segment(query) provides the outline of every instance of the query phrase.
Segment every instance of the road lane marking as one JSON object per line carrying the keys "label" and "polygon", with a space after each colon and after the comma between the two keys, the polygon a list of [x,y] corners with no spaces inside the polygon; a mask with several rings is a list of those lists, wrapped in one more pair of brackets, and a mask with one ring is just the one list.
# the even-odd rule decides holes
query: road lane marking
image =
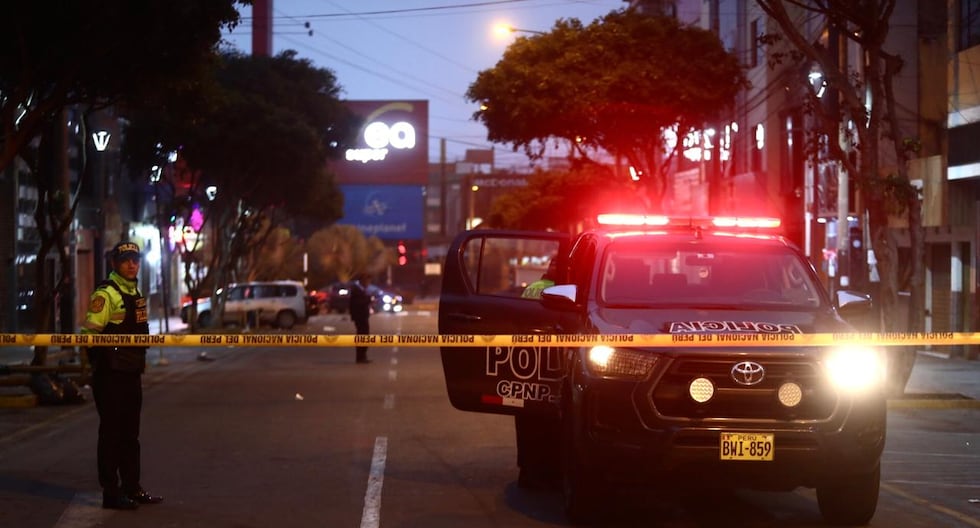
{"label": "road lane marking", "polygon": [[932,502],[902,490],[898,487],[882,482],[880,488],[899,496],[920,506],[925,507],[939,513],[953,518],[972,527],[980,528],[980,520],[974,518],[968,515]]}
{"label": "road lane marking", "polygon": [[394,408],[395,395],[390,393],[385,395],[384,406],[382,407],[386,410],[390,410]]}
{"label": "road lane marking", "polygon": [[362,515],[360,528],[378,528],[380,524],[380,513],[381,497],[386,459],[387,443],[387,437],[377,437],[375,443]]}
{"label": "road lane marking", "polygon": [[103,524],[110,517],[111,511],[101,508],[101,492],[78,492],[73,497],[72,501],[64,511],[53,528],[87,528]]}
{"label": "road lane marking", "polygon": [[935,457],[958,458],[965,458],[969,459],[980,458],[980,455],[952,453],[923,453],[912,451],[890,451],[886,450],[884,453],[888,455],[912,455],[916,457]]}
{"label": "road lane marking", "polygon": [[397,377],[397,371],[395,370],[389,370],[389,381],[396,381]]}
{"label": "road lane marking", "polygon": [[980,489],[980,483],[954,483],[946,481],[927,481],[913,480],[889,479],[888,483],[897,484],[937,487],[960,488],[975,488]]}

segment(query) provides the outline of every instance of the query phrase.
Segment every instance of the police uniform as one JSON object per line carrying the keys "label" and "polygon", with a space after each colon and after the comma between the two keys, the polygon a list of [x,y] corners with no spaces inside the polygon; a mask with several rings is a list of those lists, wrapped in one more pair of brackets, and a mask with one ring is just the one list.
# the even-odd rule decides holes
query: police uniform
{"label": "police uniform", "polygon": [[[114,509],[135,509],[137,505],[162,502],[162,498],[145,493],[140,484],[140,452],[139,435],[142,400],[141,376],[145,367],[146,347],[132,346],[100,346],[88,348],[89,360],[93,368],[92,381],[93,395],[100,418],[97,453],[99,481],[103,489],[103,507]],[[128,260],[140,261],[139,246],[130,242],[121,242],[115,246],[111,254],[114,269],[106,280],[99,284],[91,296],[87,314],[81,330],[84,334],[120,335],[149,334],[147,302],[138,289],[136,280],[128,279],[117,271]]]}
{"label": "police uniform", "polygon": [[529,284],[522,293],[522,298],[530,298],[537,299],[541,298],[543,290],[548,287],[555,285],[553,280],[543,278]]}

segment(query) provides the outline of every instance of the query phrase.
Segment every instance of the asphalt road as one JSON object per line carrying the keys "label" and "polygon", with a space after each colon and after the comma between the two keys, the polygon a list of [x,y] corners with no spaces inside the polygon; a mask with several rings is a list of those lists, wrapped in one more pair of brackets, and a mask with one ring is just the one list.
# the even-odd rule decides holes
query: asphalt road
{"label": "asphalt road", "polygon": [[[208,349],[209,361],[196,361],[196,351],[174,352],[170,366],[152,368],[147,375],[142,434],[144,487],[167,498],[164,503],[129,512],[102,511],[95,471],[96,414],[91,403],[68,409],[1,410],[0,420],[8,422],[19,413],[51,412],[50,418],[26,427],[0,429],[0,527],[46,528],[119,527],[507,527],[565,526],[557,491],[527,491],[517,488],[512,418],[468,413],[453,410],[446,397],[437,348],[371,348],[372,364],[356,365],[352,349]],[[907,528],[932,527],[980,527],[980,408],[891,409],[879,507],[872,526]],[[647,492],[618,493],[608,526],[701,527],[800,527],[823,526],[812,490],[787,493],[742,492],[669,497]],[[412,312],[398,316],[374,316],[371,326],[379,333],[436,333],[434,313]],[[336,314],[316,317],[306,329],[312,333],[352,333],[352,324]]]}

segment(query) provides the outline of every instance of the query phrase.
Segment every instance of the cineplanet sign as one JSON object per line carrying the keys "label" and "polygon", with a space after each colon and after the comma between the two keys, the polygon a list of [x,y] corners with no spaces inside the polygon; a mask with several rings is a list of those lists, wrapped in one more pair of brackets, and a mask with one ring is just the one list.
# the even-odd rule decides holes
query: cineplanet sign
{"label": "cineplanet sign", "polygon": [[364,143],[368,148],[358,148],[348,149],[345,154],[346,160],[365,163],[384,161],[387,157],[391,149],[398,150],[412,150],[416,145],[416,133],[413,125],[405,121],[399,121],[389,125],[389,124],[376,118],[390,109],[401,109],[402,104],[395,103],[378,109],[369,116],[363,134]]}

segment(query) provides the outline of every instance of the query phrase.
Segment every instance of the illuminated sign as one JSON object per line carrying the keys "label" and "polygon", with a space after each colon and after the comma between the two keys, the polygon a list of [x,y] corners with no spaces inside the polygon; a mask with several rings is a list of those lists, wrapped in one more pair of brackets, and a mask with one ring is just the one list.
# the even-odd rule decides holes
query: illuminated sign
{"label": "illuminated sign", "polygon": [[410,123],[403,121],[397,122],[390,126],[380,121],[375,121],[368,124],[364,130],[363,139],[369,148],[347,149],[345,158],[349,161],[359,161],[363,163],[385,160],[389,151],[388,147],[401,150],[416,148],[416,136],[414,127]]}
{"label": "illuminated sign", "polygon": [[101,152],[105,151],[108,147],[111,135],[111,134],[106,131],[99,131],[92,134],[93,142],[97,151]]}
{"label": "illuminated sign", "polygon": [[337,223],[356,226],[365,236],[376,236],[383,240],[421,239],[422,235],[422,225],[424,216],[423,195],[423,187],[415,185],[386,185],[370,186],[342,185],[341,189],[344,195],[344,216]]}
{"label": "illuminated sign", "polygon": [[428,128],[428,100],[362,100],[358,101],[345,101],[345,105],[360,119],[361,127],[357,133],[354,144],[337,160],[330,163],[330,169],[335,175],[335,180],[338,184],[365,185],[395,185],[424,184],[428,182],[428,159],[429,155]]}

